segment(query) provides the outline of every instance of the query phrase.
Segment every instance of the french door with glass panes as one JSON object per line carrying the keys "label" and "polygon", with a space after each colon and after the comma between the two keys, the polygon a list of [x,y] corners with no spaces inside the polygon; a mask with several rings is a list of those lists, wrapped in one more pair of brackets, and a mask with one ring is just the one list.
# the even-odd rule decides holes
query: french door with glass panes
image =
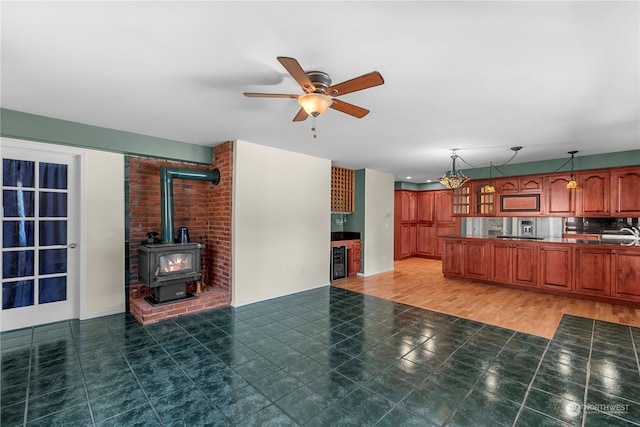
{"label": "french door with glass panes", "polygon": [[2,150],[2,301],[0,329],[4,331],[74,318],[78,317],[79,292],[77,278],[79,252],[76,246],[78,235],[77,180],[78,156],[68,154],[10,147],[3,143]]}

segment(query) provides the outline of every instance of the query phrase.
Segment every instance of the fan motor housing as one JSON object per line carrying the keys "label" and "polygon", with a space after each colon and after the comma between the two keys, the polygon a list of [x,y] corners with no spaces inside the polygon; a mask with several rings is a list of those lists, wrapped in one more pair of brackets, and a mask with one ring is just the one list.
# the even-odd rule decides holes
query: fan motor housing
{"label": "fan motor housing", "polygon": [[331,85],[331,79],[328,74],[320,71],[310,71],[305,73],[310,81],[314,84],[315,88],[315,92],[325,93],[327,88]]}

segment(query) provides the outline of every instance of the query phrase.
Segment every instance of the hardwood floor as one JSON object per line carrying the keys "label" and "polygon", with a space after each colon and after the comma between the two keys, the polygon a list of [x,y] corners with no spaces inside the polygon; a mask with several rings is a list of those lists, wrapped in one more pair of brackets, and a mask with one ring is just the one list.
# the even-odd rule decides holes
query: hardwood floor
{"label": "hardwood floor", "polygon": [[447,279],[442,276],[441,261],[437,260],[417,258],[411,258],[395,262],[395,271],[367,277],[354,277],[332,282],[333,286],[367,294],[439,312],[445,313],[547,338],[552,338],[563,315],[568,314],[627,325],[640,327],[640,308],[551,295],[466,280]]}

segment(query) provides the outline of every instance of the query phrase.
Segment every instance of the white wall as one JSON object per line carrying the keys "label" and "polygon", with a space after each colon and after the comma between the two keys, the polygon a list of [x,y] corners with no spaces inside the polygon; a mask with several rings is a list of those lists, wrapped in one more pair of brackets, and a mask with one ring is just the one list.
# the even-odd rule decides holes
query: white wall
{"label": "white wall", "polygon": [[364,266],[363,275],[368,276],[393,270],[394,220],[394,175],[385,173],[365,168],[365,207],[364,230]]}
{"label": "white wall", "polygon": [[81,291],[81,318],[86,319],[125,311],[125,231],[124,156],[120,154],[91,150],[84,150],[85,163],[83,180],[86,212],[86,226],[85,257],[86,279],[83,296]]}
{"label": "white wall", "polygon": [[272,148],[237,140],[234,151],[233,180],[232,305],[237,306],[314,288],[329,285],[330,211],[331,164],[329,160]]}

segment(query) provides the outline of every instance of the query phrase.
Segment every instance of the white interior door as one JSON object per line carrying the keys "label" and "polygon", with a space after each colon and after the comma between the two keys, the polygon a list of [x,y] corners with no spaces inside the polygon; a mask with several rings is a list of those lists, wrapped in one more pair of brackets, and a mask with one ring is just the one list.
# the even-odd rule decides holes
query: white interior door
{"label": "white interior door", "polygon": [[78,182],[79,157],[75,155],[9,147],[5,145],[2,149],[2,301],[0,330],[4,331],[79,317],[79,298],[78,269],[79,251],[77,244],[79,235]]}

